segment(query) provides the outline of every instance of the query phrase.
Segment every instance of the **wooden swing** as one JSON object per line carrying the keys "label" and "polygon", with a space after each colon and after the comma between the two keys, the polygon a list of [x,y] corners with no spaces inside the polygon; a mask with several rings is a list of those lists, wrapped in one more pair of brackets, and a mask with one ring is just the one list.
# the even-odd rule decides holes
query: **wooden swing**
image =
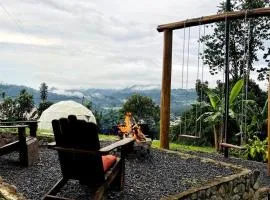
{"label": "wooden swing", "polygon": [[[229,57],[228,51],[229,33],[229,29],[228,25],[230,20],[240,19],[244,19],[246,17],[251,17],[270,16],[270,8],[268,7],[245,11],[240,11],[228,12],[197,18],[190,19],[178,22],[160,25],[156,28],[160,32],[164,32],[163,62],[162,84],[161,95],[160,130],[160,148],[169,149],[169,137],[170,115],[170,109],[171,87],[171,82],[172,60],[172,51],[173,31],[177,29],[213,23],[222,21],[226,20],[227,24],[226,29],[226,58],[225,63],[226,69],[225,73],[226,77],[225,81],[226,85],[226,89],[228,92],[229,70],[228,56]],[[226,130],[227,132],[228,120],[226,116],[224,128],[225,127],[224,135],[225,141],[222,143],[227,144],[227,137]],[[270,144],[270,123],[268,123],[268,144]],[[268,102],[270,102],[270,83],[269,81],[268,94]],[[229,156],[228,155],[228,144],[225,148],[225,157]],[[270,175],[270,159],[268,159],[268,175]],[[270,104],[268,104],[268,119],[270,119]],[[270,145],[268,145],[268,155],[270,155]],[[228,116],[228,109],[225,114]],[[226,4],[228,5],[229,0]],[[227,103],[228,105],[228,98]]]}
{"label": "wooden swing", "polygon": [[[184,132],[186,133],[182,133],[182,126],[181,128],[182,120],[180,123],[180,133],[178,136],[178,137],[185,138],[196,139],[200,139],[201,137],[201,118],[199,121],[200,125],[199,126],[199,132],[198,129],[197,119],[196,121],[195,128],[195,134],[187,134],[186,127],[186,119],[187,117],[185,112],[185,125]],[[182,61],[182,77],[181,75],[182,90],[184,87],[184,78],[185,58],[185,46],[186,38],[185,29],[183,29],[183,42]],[[189,66],[190,40],[190,27],[188,30],[188,35],[187,52],[186,71],[186,91],[188,88],[188,84],[189,70]],[[197,82],[199,80],[200,62],[200,40],[198,40],[198,45],[197,64],[197,76],[196,78]],[[198,116],[198,102],[196,102],[196,119],[199,117]],[[201,28],[199,25],[198,37],[200,38],[201,36]],[[201,68],[202,74],[201,79],[203,83],[203,63]],[[187,104],[187,93],[185,98],[186,102]],[[202,97],[202,87],[200,92],[201,94]],[[204,27],[204,36],[205,34],[205,25]],[[204,54],[203,57],[204,59]]]}

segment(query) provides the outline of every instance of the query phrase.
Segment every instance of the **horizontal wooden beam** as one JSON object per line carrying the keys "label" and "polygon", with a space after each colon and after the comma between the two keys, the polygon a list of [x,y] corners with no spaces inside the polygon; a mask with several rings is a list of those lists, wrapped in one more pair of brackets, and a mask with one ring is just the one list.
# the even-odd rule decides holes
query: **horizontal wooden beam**
{"label": "horizontal wooden beam", "polygon": [[239,11],[229,12],[207,16],[196,18],[189,19],[182,21],[171,23],[160,25],[156,28],[159,32],[163,32],[165,30],[173,30],[185,28],[195,26],[213,23],[223,21],[227,18],[229,20],[238,19],[242,19],[246,17],[255,17],[266,16],[270,16],[270,7],[265,7],[267,8],[260,8],[256,9]]}

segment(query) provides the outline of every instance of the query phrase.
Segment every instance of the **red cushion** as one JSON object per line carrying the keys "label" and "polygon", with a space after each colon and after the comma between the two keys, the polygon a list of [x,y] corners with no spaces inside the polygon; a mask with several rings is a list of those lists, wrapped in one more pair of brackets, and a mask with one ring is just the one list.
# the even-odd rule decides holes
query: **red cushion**
{"label": "red cushion", "polygon": [[106,156],[102,156],[103,168],[105,173],[116,161],[116,156],[112,155],[104,155]]}

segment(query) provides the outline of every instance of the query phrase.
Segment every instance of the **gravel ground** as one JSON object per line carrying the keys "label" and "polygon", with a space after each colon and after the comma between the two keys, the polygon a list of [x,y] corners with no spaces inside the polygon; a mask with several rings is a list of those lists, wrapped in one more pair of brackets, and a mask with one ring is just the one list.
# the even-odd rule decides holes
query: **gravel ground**
{"label": "gravel ground", "polygon": [[246,160],[238,158],[231,157],[227,158],[224,158],[223,154],[214,154],[198,152],[188,152],[189,154],[198,156],[199,157],[203,157],[210,158],[212,159],[230,163],[244,167],[254,171],[255,170],[261,171],[260,172],[260,176],[261,186],[265,186],[270,187],[270,178],[267,174],[267,170],[268,168],[266,163],[259,162]]}
{"label": "gravel ground", "polygon": [[[210,180],[216,177],[229,175],[233,173],[230,169],[207,163],[201,162],[199,158],[195,158],[181,159],[178,155],[163,152],[158,150],[152,149],[150,155],[143,159],[133,158],[128,158],[126,164],[125,190],[118,192],[109,192],[109,199],[133,200],[149,199],[153,200],[183,191],[195,185],[201,185]],[[40,159],[37,165],[27,168],[18,167],[18,153],[13,153],[0,157],[0,175],[7,182],[16,186],[19,192],[23,193],[28,199],[38,200],[52,187],[61,176],[60,165],[59,167],[57,152],[44,148],[40,148]],[[83,199],[87,199],[88,193],[87,187],[80,186],[77,181],[71,181],[61,190],[60,194],[70,198]],[[222,156],[202,153],[196,153],[190,152],[199,156],[208,157],[224,161],[243,165],[251,169],[257,169],[266,174],[266,165],[261,163],[240,160],[231,158],[225,160]],[[270,181],[266,180],[263,174],[264,185],[267,185]]]}

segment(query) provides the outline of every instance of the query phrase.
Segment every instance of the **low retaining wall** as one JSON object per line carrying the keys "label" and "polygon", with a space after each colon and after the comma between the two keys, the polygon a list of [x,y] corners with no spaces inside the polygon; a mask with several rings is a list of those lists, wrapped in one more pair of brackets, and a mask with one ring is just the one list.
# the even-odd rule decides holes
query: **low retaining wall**
{"label": "low retaining wall", "polygon": [[[230,168],[235,171],[235,174],[229,176],[216,178],[205,184],[201,187],[195,187],[187,190],[181,193],[164,198],[161,200],[193,200],[198,199],[203,200],[207,199],[216,200],[248,200],[253,199],[255,200],[260,199],[264,199],[261,194],[262,194],[259,189],[260,188],[259,177],[260,171],[252,171],[248,169],[238,166],[223,162],[221,162],[206,158],[201,158],[202,162],[208,162],[223,166]],[[196,157],[198,156],[189,155],[181,153],[177,153],[182,157]],[[176,152],[168,151],[171,153],[175,153]]]}

